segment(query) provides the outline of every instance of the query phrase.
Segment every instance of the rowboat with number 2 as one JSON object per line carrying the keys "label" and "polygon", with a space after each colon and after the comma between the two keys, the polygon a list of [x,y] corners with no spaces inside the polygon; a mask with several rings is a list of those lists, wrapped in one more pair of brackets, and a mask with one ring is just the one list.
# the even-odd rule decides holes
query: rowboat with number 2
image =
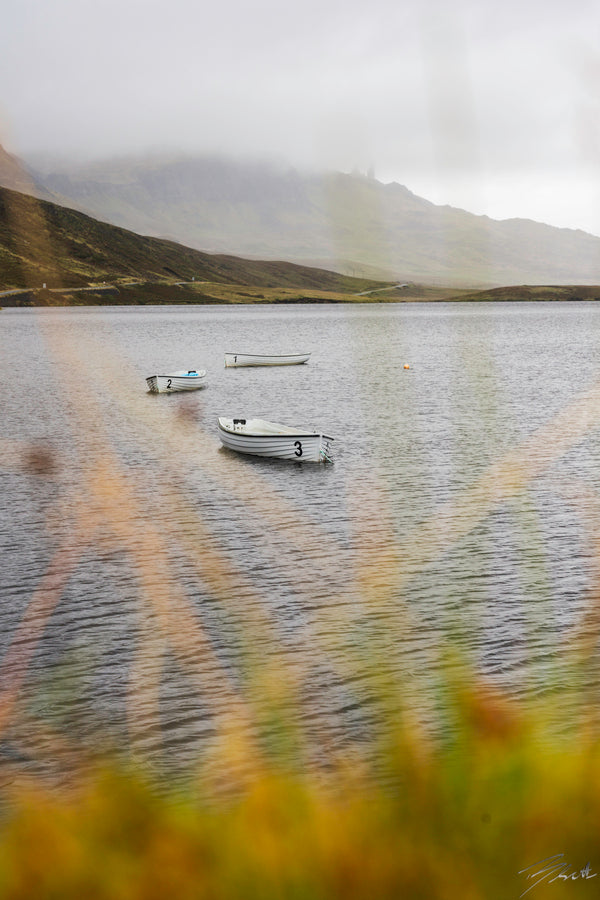
{"label": "rowboat with number 2", "polygon": [[219,437],[224,446],[241,453],[292,460],[323,461],[332,462],[329,453],[329,445],[333,438],[304,428],[291,427],[266,421],[261,419],[229,418],[218,418]]}
{"label": "rowboat with number 2", "polygon": [[186,370],[164,375],[155,375],[145,378],[150,392],[155,393],[169,393],[177,391],[187,391],[199,389],[205,385],[206,370]]}
{"label": "rowboat with number 2", "polygon": [[298,353],[274,355],[263,354],[231,353],[225,352],[225,367],[260,366],[271,366],[292,365],[301,364],[307,362],[311,354],[309,353]]}

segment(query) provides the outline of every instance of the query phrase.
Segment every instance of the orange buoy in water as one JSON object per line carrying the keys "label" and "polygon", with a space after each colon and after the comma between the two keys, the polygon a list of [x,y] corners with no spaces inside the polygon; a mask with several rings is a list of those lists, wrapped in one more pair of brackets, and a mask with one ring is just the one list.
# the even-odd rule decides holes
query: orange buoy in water
{"label": "orange buoy in water", "polygon": [[405,370],[410,369],[410,366],[407,362],[406,364],[405,362],[404,367]]}

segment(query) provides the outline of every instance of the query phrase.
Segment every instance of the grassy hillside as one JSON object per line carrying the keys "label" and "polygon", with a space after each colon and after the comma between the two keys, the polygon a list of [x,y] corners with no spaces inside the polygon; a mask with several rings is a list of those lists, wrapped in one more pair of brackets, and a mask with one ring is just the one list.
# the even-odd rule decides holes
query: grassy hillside
{"label": "grassy hillside", "polygon": [[464,291],[457,296],[448,297],[447,299],[478,302],[541,301],[563,301],[600,300],[600,285],[520,285],[473,292]]}
{"label": "grassy hillside", "polygon": [[355,279],[319,269],[282,262],[246,260],[227,255],[214,255],[190,249],[171,241],[147,237],[96,220],[79,212],[5,188],[0,188],[0,289],[25,288],[39,289],[46,283],[48,289],[83,288],[91,284],[114,283],[118,285],[134,281],[166,285],[176,282],[215,282],[228,285],[251,285],[256,288],[283,288],[346,294],[381,287],[381,283],[370,279]]}

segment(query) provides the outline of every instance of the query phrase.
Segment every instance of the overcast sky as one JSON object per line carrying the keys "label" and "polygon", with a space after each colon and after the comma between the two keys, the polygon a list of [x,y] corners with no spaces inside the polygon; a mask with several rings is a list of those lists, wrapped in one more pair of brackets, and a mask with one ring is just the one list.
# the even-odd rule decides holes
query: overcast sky
{"label": "overcast sky", "polygon": [[596,0],[345,0],[216,0],[3,0],[0,39],[0,141],[8,151],[27,157],[33,153],[94,156],[168,150],[196,153],[223,151],[237,156],[270,157],[296,165],[347,171],[372,169],[379,181],[399,181],[421,196],[498,218],[520,216],[600,234],[600,3]]}

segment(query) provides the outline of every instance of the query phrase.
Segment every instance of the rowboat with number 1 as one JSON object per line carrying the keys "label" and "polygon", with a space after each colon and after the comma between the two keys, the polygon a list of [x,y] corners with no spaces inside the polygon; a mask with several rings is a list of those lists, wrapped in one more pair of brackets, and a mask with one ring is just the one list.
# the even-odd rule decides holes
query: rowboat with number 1
{"label": "rowboat with number 1", "polygon": [[163,375],[155,375],[145,378],[150,392],[155,393],[169,393],[177,391],[187,391],[199,389],[205,385],[206,370],[185,370]]}
{"label": "rowboat with number 1", "polygon": [[278,355],[266,354],[231,353],[225,352],[225,367],[260,366],[271,366],[292,365],[301,364],[307,362],[311,353],[302,353],[280,354]]}
{"label": "rowboat with number 1", "polygon": [[291,427],[266,421],[261,419],[229,418],[218,418],[219,437],[224,446],[237,452],[254,455],[294,460],[304,460],[317,462],[324,461],[332,462],[329,453],[329,447],[332,437],[303,428]]}

